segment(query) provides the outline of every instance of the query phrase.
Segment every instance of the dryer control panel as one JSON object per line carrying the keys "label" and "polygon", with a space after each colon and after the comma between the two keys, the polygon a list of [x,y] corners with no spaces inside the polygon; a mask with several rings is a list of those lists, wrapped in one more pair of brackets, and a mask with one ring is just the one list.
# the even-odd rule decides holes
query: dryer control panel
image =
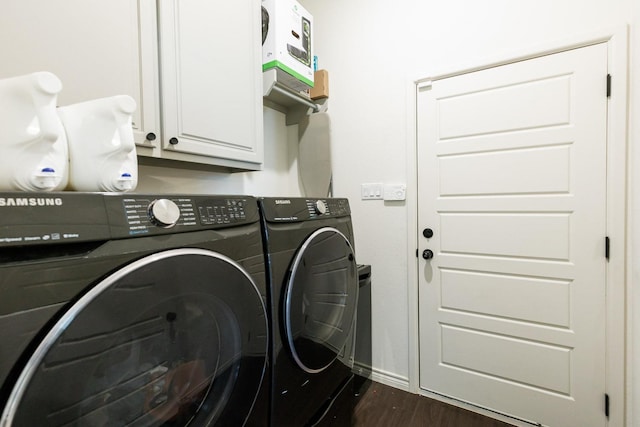
{"label": "dryer control panel", "polygon": [[344,198],[324,198],[320,199],[300,198],[262,198],[260,201],[265,219],[269,222],[296,222],[348,216],[350,215],[350,211],[348,199]]}

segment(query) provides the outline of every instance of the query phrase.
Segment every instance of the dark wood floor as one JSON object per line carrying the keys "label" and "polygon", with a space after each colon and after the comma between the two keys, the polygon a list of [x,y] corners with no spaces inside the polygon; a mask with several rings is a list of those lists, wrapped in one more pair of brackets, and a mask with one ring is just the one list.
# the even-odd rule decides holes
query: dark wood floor
{"label": "dark wood floor", "polygon": [[405,392],[388,386],[373,382],[368,382],[359,388],[360,393],[356,392],[355,409],[352,416],[352,426],[357,427],[462,427],[508,427],[512,425],[429,398]]}

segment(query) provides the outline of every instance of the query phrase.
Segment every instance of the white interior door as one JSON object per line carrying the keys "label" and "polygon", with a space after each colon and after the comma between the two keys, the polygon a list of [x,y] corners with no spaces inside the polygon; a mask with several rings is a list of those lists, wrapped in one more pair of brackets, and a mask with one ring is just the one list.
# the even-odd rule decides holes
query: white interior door
{"label": "white interior door", "polygon": [[607,45],[600,44],[438,80],[418,93],[418,144],[419,230],[432,229],[433,237],[419,237],[421,254],[427,248],[435,254],[431,260],[420,259],[419,283],[420,351],[420,382],[421,388],[525,420],[550,426],[601,426],[607,424],[604,411],[605,367],[606,108]]}

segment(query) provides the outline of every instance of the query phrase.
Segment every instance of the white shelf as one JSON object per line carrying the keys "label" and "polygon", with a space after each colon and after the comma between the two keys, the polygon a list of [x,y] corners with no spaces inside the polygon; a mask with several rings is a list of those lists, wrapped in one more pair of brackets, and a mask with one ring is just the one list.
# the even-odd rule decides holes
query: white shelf
{"label": "white shelf", "polygon": [[302,116],[307,115],[320,110],[320,105],[302,94],[295,92],[277,81],[277,74],[275,69],[271,69],[263,72],[263,104],[268,107],[282,112],[286,114],[286,124],[289,125],[297,124]]}

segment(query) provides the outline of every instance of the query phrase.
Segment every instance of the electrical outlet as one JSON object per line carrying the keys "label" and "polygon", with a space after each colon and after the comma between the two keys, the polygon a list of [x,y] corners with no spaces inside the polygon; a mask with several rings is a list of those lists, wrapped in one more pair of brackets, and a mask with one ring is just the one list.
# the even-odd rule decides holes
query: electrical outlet
{"label": "electrical outlet", "polygon": [[383,200],[383,183],[362,183],[361,186],[361,200]]}

